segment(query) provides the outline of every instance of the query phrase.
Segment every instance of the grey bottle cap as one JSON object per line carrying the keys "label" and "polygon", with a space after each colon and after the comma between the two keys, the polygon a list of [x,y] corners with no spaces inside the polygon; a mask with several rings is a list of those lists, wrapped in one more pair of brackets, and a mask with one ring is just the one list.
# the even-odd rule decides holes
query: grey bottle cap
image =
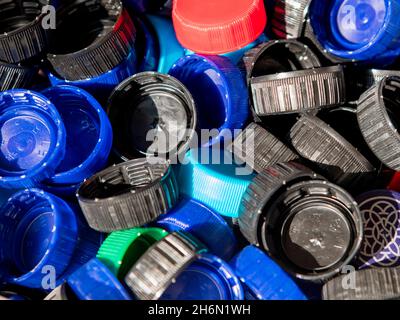
{"label": "grey bottle cap", "polygon": [[168,161],[160,158],[144,158],[128,161],[108,168],[88,179],[82,184],[77,193],[80,206],[91,228],[103,232],[108,232],[141,226],[154,220],[160,215],[166,213],[177,203],[179,195],[178,186],[173,172]]}
{"label": "grey bottle cap", "polygon": [[44,299],[45,300],[69,300],[67,295],[67,291],[66,288],[67,284],[65,283],[63,283],[48,294]]}

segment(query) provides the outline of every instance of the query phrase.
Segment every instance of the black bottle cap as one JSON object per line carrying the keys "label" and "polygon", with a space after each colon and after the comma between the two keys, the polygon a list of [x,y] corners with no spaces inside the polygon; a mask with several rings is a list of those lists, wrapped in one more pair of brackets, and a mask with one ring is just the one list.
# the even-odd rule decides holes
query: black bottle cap
{"label": "black bottle cap", "polygon": [[[186,152],[193,137],[197,119],[193,98],[184,85],[172,76],[154,72],[143,72],[129,78],[116,87],[109,100],[107,112],[113,127],[114,139],[114,150],[123,160],[135,158],[146,155],[152,155],[169,158],[182,154]],[[154,134],[154,139],[149,139],[148,135],[152,130]],[[171,143],[166,143],[169,138]]]}
{"label": "black bottle cap", "polygon": [[29,87],[32,83],[34,77],[38,71],[36,67],[26,67],[18,65],[12,64],[4,63],[0,61],[0,91],[5,91],[10,89],[19,88],[25,88]]}

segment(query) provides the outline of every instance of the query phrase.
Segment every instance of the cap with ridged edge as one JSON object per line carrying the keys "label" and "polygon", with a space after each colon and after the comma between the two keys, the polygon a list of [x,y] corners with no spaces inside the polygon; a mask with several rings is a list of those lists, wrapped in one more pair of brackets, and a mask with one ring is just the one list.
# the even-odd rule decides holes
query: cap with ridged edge
{"label": "cap with ridged edge", "polygon": [[178,39],[183,46],[195,52],[205,54],[219,54],[237,50],[247,45],[257,39],[264,30],[267,19],[263,0],[237,0],[233,6],[231,0],[203,0],[200,5],[196,0],[177,0],[173,2],[173,9],[172,16],[175,30]]}
{"label": "cap with ridged edge", "polygon": [[11,196],[1,209],[0,222],[0,263],[4,268],[2,272],[6,282],[30,288],[42,288],[43,274],[41,269],[45,266],[52,266],[57,272],[57,280],[69,265],[78,240],[78,225],[74,212],[62,199],[38,189],[28,189],[18,192]]}
{"label": "cap with ridged edge", "polygon": [[[242,74],[240,71],[228,58],[219,56],[202,56],[194,54],[186,56],[176,61],[168,73],[182,82],[188,89],[191,93],[195,101],[198,115],[198,129],[217,129],[220,134],[214,137],[203,146],[211,145],[223,142],[224,133],[229,129],[233,134],[233,130],[242,128],[247,120],[249,113],[248,90]],[[214,114],[213,119],[208,115]]]}
{"label": "cap with ridged edge", "polygon": [[400,99],[397,97],[400,92],[400,78],[396,77],[386,77],[362,94],[357,103],[357,119],[363,136],[369,147],[374,153],[385,165],[394,170],[400,170],[400,136],[398,132],[397,124],[400,118],[398,111],[400,104]]}
{"label": "cap with ridged edge", "polygon": [[[57,12],[58,16],[58,23],[57,28],[53,31],[52,39],[47,57],[55,73],[61,78],[72,81],[78,80],[82,80],[99,76],[111,70],[122,62],[134,49],[136,34],[136,29],[127,11],[123,8],[120,0],[103,0],[95,2],[82,2],[76,1],[71,4],[61,6]],[[88,40],[79,47],[76,42],[74,46],[65,47],[69,40],[63,33],[72,34],[75,29],[71,28],[71,24],[76,28],[83,23],[86,27],[91,26],[90,21],[90,14],[94,18],[96,22],[103,24],[103,31],[95,38],[90,38],[92,42]],[[88,29],[86,37],[95,31],[99,32],[97,29],[93,30]],[[85,29],[78,31],[82,34],[87,30]],[[92,29],[99,26],[93,25],[92,21]],[[70,52],[72,48],[76,48],[74,52]],[[105,10],[107,16],[102,16]]]}
{"label": "cap with ridged edge", "polygon": [[289,274],[301,280],[319,283],[323,282],[339,273],[342,268],[350,263],[358,252],[362,241],[363,233],[363,227],[361,214],[355,201],[348,192],[326,180],[312,180],[296,182],[282,188],[276,193],[264,213],[262,223],[258,230],[262,248],[268,252]]}
{"label": "cap with ridged edge", "polygon": [[30,86],[33,79],[38,69],[34,67],[33,68],[20,66],[21,65],[8,64],[0,61],[0,91],[5,91],[11,89],[18,88],[22,88]]}
{"label": "cap with ridged edge", "polygon": [[169,211],[178,202],[179,190],[174,174],[168,161],[160,158],[141,158],[114,165],[98,173],[87,180],[81,185],[77,193],[79,203],[89,225],[94,229],[103,232],[109,232],[141,226],[154,220],[159,216]]}
{"label": "cap with ridged edge", "polygon": [[262,220],[263,210],[273,198],[274,194],[284,187],[286,188],[295,182],[314,179],[318,177],[314,172],[304,166],[294,162],[289,162],[287,163],[278,163],[269,167],[255,177],[247,189],[242,198],[239,210],[239,224],[240,230],[243,235],[251,244],[260,245],[262,241],[259,236],[260,222]]}
{"label": "cap with ridged edge", "polygon": [[110,271],[121,280],[123,280],[129,270],[145,251],[152,245],[166,236],[168,232],[160,228],[134,228],[129,230],[117,231],[110,234],[101,246],[96,256],[103,264],[107,266]]}
{"label": "cap with ridged edge", "polygon": [[400,229],[399,225],[400,219],[400,193],[389,190],[374,190],[362,194],[356,197],[363,218],[364,228],[364,237],[356,263],[358,269],[373,267],[377,268],[384,267],[398,267],[400,264]]}
{"label": "cap with ridged edge", "polygon": [[261,44],[245,53],[242,60],[243,65],[246,70],[247,80],[249,85],[251,78],[271,74],[277,74],[283,72],[288,72],[321,67],[321,63],[316,53],[309,47],[305,44],[295,39],[289,39],[285,40],[272,40]]}
{"label": "cap with ridged edge", "polygon": [[21,89],[13,89],[8,91],[0,92],[0,125],[2,136],[0,155],[0,186],[8,188],[24,188],[37,186],[40,182],[53,175],[55,171],[65,154],[66,132],[61,117],[56,108],[47,98],[40,94],[33,91]]}
{"label": "cap with ridged edge", "polygon": [[125,278],[125,282],[139,300],[158,300],[168,287],[190,263],[196,260],[199,254],[205,250],[203,246],[187,234],[182,232],[175,232],[168,235],[156,243],[150,248],[146,252],[131,269]]}
{"label": "cap with ridged edge", "polygon": [[19,1],[13,0],[11,1],[3,1],[0,5],[0,19],[2,22],[0,29],[0,59],[1,61],[15,64],[33,58],[39,57],[47,47],[47,30],[41,25],[48,13],[44,9],[53,2],[50,0]]}
{"label": "cap with ridged edge", "polygon": [[261,300],[308,300],[304,294],[293,279],[276,263],[265,253],[259,249],[253,246],[247,246],[234,257],[230,262],[230,264],[237,275],[241,280],[244,286],[246,300],[252,300],[256,299]]}
{"label": "cap with ridged edge", "polygon": [[67,278],[67,283],[69,287],[79,300],[132,300],[132,298],[128,291],[108,269],[104,264],[100,262],[97,258],[93,258]]}
{"label": "cap with ridged edge", "polygon": [[253,77],[250,82],[252,95],[253,107],[257,115],[264,116],[272,114],[291,113],[299,112],[344,104],[346,101],[345,84],[345,80],[342,66],[336,66],[289,72],[268,75],[257,77]]}
{"label": "cap with ridged edge", "polygon": [[272,134],[256,123],[251,123],[236,137],[231,146],[232,150],[236,157],[245,163],[259,173],[272,165],[281,162],[287,162],[298,159],[299,156]]}
{"label": "cap with ridged edge", "polygon": [[[233,163],[233,155],[227,151],[221,151],[219,161],[212,161],[211,152],[216,156],[217,149],[203,148],[201,149],[192,149],[186,155],[184,163],[180,168],[178,179],[181,193],[202,203],[219,214],[228,217],[238,217],[241,198],[254,176],[252,170],[242,167]],[[204,160],[208,155],[210,158]]]}
{"label": "cap with ridged edge", "polygon": [[[377,269],[370,269],[354,271],[349,274],[342,275],[331,280],[324,285],[322,289],[322,296],[323,300],[398,300],[400,297],[400,268],[379,268]],[[347,284],[344,288],[343,284]],[[354,287],[350,286],[354,283]]]}
{"label": "cap with ridged edge", "polygon": [[271,24],[272,24],[272,30],[277,37],[282,39],[299,38],[303,35],[305,23],[307,18],[308,10],[311,0],[277,0],[275,2],[274,13]]}
{"label": "cap with ridged edge", "polygon": [[365,76],[363,77],[364,79],[364,86],[365,90],[369,89],[371,87],[382,80],[386,77],[394,76],[399,77],[400,77],[400,70],[391,70],[373,69],[369,69],[368,71],[367,69]]}
{"label": "cap with ridged edge", "polygon": [[364,173],[370,173],[375,170],[368,160],[354,147],[332,128],[327,124],[315,116],[309,115],[302,115],[291,129],[289,134],[291,143],[298,153],[303,157],[311,161],[321,168],[333,182],[343,185],[347,185],[360,178],[360,175]]}
{"label": "cap with ridged edge", "polygon": [[232,230],[226,221],[219,215],[201,203],[192,199],[185,198],[180,201],[180,203],[167,214],[159,218],[154,224],[171,232],[178,231],[185,231],[190,233],[206,245],[210,252],[225,260],[229,260],[237,250],[237,240]]}

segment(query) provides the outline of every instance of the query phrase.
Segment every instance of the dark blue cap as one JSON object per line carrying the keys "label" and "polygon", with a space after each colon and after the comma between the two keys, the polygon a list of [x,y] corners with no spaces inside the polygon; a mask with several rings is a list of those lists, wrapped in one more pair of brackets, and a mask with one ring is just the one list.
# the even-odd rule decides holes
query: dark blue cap
{"label": "dark blue cap", "polygon": [[115,87],[117,85],[127,78],[131,76],[137,72],[137,58],[136,53],[133,49],[126,59],[121,62],[121,63],[111,70],[99,76],[82,80],[71,81],[60,78],[57,74],[47,71],[48,78],[53,86],[60,85],[69,85],[78,87],[84,89],[95,97],[101,102],[105,102]]}
{"label": "dark blue cap", "polygon": [[66,269],[69,264],[76,245],[78,234],[78,227],[75,215],[67,203],[55,196],[38,189],[28,189],[15,194],[0,208],[0,264],[6,282],[32,288],[42,288],[43,271],[48,272],[50,267],[57,276],[61,275]]}
{"label": "dark blue cap", "polygon": [[198,129],[217,129],[221,133],[205,145],[210,145],[221,142],[223,138],[223,134],[222,130],[227,130],[242,129],[249,115],[249,103],[248,90],[243,76],[241,72],[228,58],[219,56],[202,56],[194,54],[183,57],[174,64],[169,72],[173,76],[182,82],[190,91],[195,101],[199,119],[198,122]]}
{"label": "dark blue cap", "polygon": [[228,264],[217,257],[210,254],[203,254],[198,259],[193,262],[181,273],[173,284],[168,287],[159,300],[244,300],[244,293],[240,281]]}
{"label": "dark blue cap", "polygon": [[371,60],[387,51],[399,46],[400,26],[397,21],[400,13],[400,2],[391,0],[341,0],[319,1],[315,0],[311,2],[310,11],[310,22],[313,28],[313,31],[317,39],[328,52],[334,55],[345,59],[362,60]]}
{"label": "dark blue cap", "polygon": [[244,285],[246,300],[305,300],[307,299],[305,295],[300,289],[292,278],[277,264],[262,251],[254,246],[246,246],[239,254],[234,257],[230,263],[233,269]]}
{"label": "dark blue cap", "polygon": [[236,250],[237,242],[232,230],[221,216],[217,214],[204,205],[192,199],[184,198],[170,213],[161,216],[161,217],[156,223],[156,225],[170,232],[179,231],[186,231],[192,234],[204,244],[214,254],[223,259],[228,260],[232,257]]}
{"label": "dark blue cap", "polygon": [[168,0],[123,0],[123,4],[129,9],[132,10],[137,13],[144,13],[149,12],[160,11],[163,6],[167,1]]}
{"label": "dark blue cap", "polygon": [[78,299],[83,300],[133,300],[128,292],[115,276],[109,271],[105,265],[100,262],[97,258],[93,258],[75,272],[67,279],[67,283]]}
{"label": "dark blue cap", "polygon": [[168,73],[168,72],[172,66],[177,60],[185,55],[185,49],[181,46],[176,37],[173,25],[171,19],[165,17],[153,15],[146,15],[146,17],[151,24],[156,33],[159,51],[159,56],[158,67],[157,71],[161,73]]}
{"label": "dark blue cap", "polygon": [[66,152],[64,157],[53,176],[45,181],[44,184],[49,184],[53,186],[64,185],[76,185],[99,171],[105,167],[107,163],[112,144],[112,130],[110,122],[105,112],[96,99],[84,90],[76,87],[66,85],[51,87],[42,92],[56,107],[62,118],[66,131]]}
{"label": "dark blue cap", "polygon": [[135,17],[135,22],[137,29],[137,36],[135,44],[136,51],[138,62],[138,72],[151,71],[156,71],[158,67],[159,57],[159,49],[156,35],[154,30],[150,22],[144,15],[140,17]]}
{"label": "dark blue cap", "polygon": [[63,158],[65,153],[66,133],[61,117],[54,105],[43,95],[28,90],[14,89],[16,90],[5,91],[0,93],[0,128],[1,136],[0,159],[0,187],[15,188],[33,187],[39,182],[53,175],[57,167]]}

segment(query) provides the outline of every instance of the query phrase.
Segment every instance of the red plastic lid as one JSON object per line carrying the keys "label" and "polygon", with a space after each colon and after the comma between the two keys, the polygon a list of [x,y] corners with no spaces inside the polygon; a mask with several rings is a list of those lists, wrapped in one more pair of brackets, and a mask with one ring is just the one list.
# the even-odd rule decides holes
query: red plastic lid
{"label": "red plastic lid", "polygon": [[264,30],[267,20],[266,13],[263,0],[186,0],[174,0],[173,11],[173,21],[176,34],[179,41],[184,47],[198,53],[207,54],[218,54],[225,53],[237,50],[249,44],[258,38]]}

